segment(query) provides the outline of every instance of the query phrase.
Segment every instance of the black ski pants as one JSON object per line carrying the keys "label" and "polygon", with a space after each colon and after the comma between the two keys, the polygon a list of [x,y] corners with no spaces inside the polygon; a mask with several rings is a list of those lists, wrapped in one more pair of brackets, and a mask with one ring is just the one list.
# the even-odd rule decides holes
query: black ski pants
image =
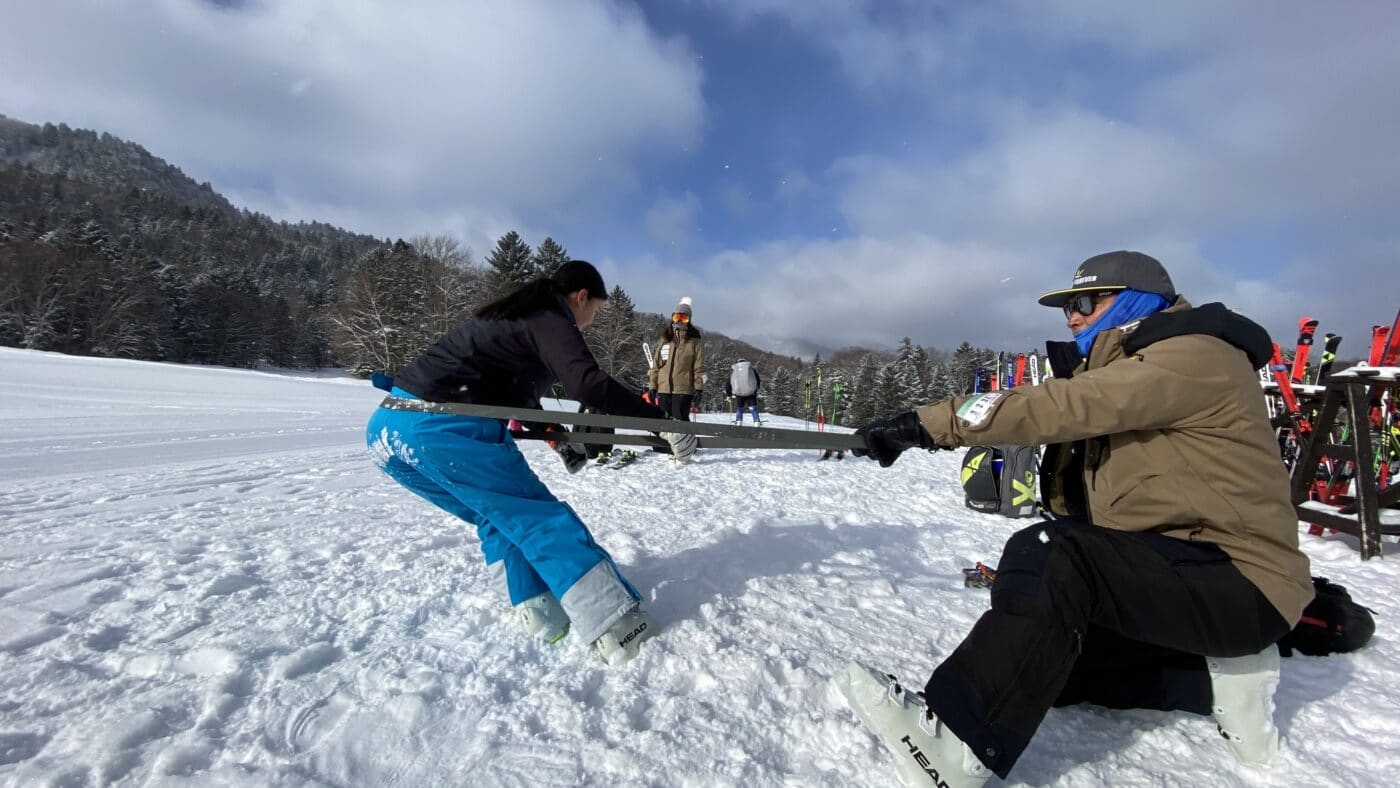
{"label": "black ski pants", "polygon": [[663,393],[658,395],[661,402],[660,407],[673,418],[688,421],[692,419],[690,411],[694,398],[693,394],[667,394]]}
{"label": "black ski pants", "polygon": [[1051,706],[1090,702],[1117,708],[1179,709],[1209,714],[1211,697],[1203,656],[1241,656],[1256,653],[1285,635],[1290,627],[1262,593],[1236,569],[1222,550],[1211,544],[1185,541],[1150,533],[1124,532],[1068,519],[1040,523],[1015,533],[1006,543],[991,594],[991,605],[959,647],[932,674],[924,691],[931,710],[994,772],[1005,779]]}

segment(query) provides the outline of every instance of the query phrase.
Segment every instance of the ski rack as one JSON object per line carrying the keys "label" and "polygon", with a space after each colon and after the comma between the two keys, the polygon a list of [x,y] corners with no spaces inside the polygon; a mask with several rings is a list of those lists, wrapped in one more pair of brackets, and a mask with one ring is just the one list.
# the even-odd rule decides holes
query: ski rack
{"label": "ski rack", "polygon": [[[1382,522],[1381,510],[1400,504],[1400,484],[1393,480],[1382,486],[1376,468],[1376,448],[1371,436],[1370,402],[1377,389],[1389,391],[1391,397],[1400,397],[1400,367],[1357,366],[1331,375],[1326,386],[1326,392],[1312,432],[1312,439],[1305,442],[1291,475],[1291,497],[1299,520],[1359,537],[1362,560],[1382,555],[1382,535],[1400,535],[1400,520]],[[1355,497],[1353,502],[1340,508],[1310,501],[1309,491],[1317,477],[1319,465],[1329,458],[1344,462],[1354,471]],[[1352,439],[1351,445],[1331,444],[1327,439],[1342,407],[1346,408]]]}
{"label": "ski rack", "polygon": [[[547,423],[566,422],[576,426],[607,427],[658,433],[678,433],[695,435],[701,438],[701,443],[712,448],[760,448],[865,449],[864,438],[853,434],[824,432],[818,433],[796,430],[765,427],[747,427],[688,421],[617,416],[474,404],[436,402],[388,396],[380,403],[380,407],[396,410],[491,418],[506,421],[514,419],[523,423]],[[591,433],[555,433],[544,433],[548,440],[566,439],[572,442],[595,442],[634,445],[657,445],[650,443],[634,443],[615,439],[650,436],[604,435],[614,440],[593,441]],[[738,445],[722,445],[735,441],[743,442]]]}

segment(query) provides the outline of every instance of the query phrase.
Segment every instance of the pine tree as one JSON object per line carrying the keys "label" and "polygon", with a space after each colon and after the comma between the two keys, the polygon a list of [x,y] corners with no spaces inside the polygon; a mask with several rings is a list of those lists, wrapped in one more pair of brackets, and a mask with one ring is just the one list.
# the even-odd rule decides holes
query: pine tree
{"label": "pine tree", "polygon": [[[926,403],[920,401],[926,388],[927,370],[927,357],[922,348],[913,345],[909,337],[903,337],[895,360],[890,366],[894,381],[893,386],[886,392],[882,383],[882,394],[888,398],[886,402],[893,410],[885,415],[892,415]],[[920,368],[921,362],[923,367],[922,374]]]}
{"label": "pine tree", "polygon": [[936,364],[931,369],[931,381],[926,393],[926,400],[931,403],[944,400],[954,395],[953,384],[950,364]]}
{"label": "pine tree", "polygon": [[848,423],[854,425],[863,425],[876,417],[878,397],[879,368],[873,355],[867,353],[861,360],[852,390],[849,394],[850,402],[847,413]]}
{"label": "pine tree", "polygon": [[331,315],[331,325],[337,354],[355,371],[383,370],[392,374],[417,355],[436,338],[433,319],[424,316],[422,305],[429,283],[427,277],[429,262],[400,240],[392,246],[375,249],[363,257],[346,289]]}
{"label": "pine tree", "polygon": [[875,411],[874,418],[883,418],[895,415],[906,410],[907,392],[905,384],[902,380],[898,362],[891,362],[881,368],[876,382]]}
{"label": "pine tree", "polygon": [[533,257],[533,264],[538,275],[547,276],[552,276],[563,263],[569,260],[568,252],[550,237],[546,238],[539,246]]}
{"label": "pine tree", "polygon": [[800,403],[795,389],[796,381],[792,373],[785,367],[780,366],[774,372],[771,381],[765,381],[765,410],[778,415],[793,416],[800,416]]}
{"label": "pine tree", "polygon": [[910,356],[918,378],[917,392],[914,398],[916,400],[915,405],[927,404],[922,399],[928,389],[932,379],[933,367],[930,357],[925,348],[919,345],[913,345]]}
{"label": "pine tree", "polygon": [[959,395],[972,392],[974,379],[978,368],[985,367],[982,351],[975,348],[964,340],[954,351],[949,370],[953,388],[952,394]]}
{"label": "pine tree", "polygon": [[617,380],[639,389],[643,388],[645,383],[645,362],[641,349],[641,333],[633,301],[620,286],[614,286],[608,299],[600,310],[593,323],[584,333],[586,341],[602,369]]}
{"label": "pine tree", "polygon": [[535,278],[539,274],[533,259],[531,247],[524,242],[514,230],[508,232],[499,239],[495,248],[486,260],[489,270],[489,280],[492,298],[498,298],[514,290]]}

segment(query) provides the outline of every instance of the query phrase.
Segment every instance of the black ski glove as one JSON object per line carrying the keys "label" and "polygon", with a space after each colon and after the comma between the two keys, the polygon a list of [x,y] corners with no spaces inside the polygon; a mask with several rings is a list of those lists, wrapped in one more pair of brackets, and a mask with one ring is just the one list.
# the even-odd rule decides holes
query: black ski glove
{"label": "black ski glove", "polygon": [[864,439],[865,447],[853,449],[853,454],[878,461],[882,468],[891,466],[906,449],[923,448],[931,451],[940,448],[923,427],[915,411],[907,411],[896,416],[875,420],[858,429],[855,433]]}

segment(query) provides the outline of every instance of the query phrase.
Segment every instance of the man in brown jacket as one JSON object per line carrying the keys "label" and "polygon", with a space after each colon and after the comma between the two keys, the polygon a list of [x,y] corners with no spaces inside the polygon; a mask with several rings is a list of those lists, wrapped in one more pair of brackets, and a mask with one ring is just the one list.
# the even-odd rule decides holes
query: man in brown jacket
{"label": "man in brown jacket", "polygon": [[1298,525],[1255,371],[1270,355],[1272,344],[1263,328],[1215,303],[1195,309],[1177,294],[1161,263],[1145,254],[1123,251],[1090,257],[1075,273],[1071,287],[1043,295],[1041,305],[1063,308],[1076,342],[1063,344],[1074,359],[1043,385],[958,397],[873,423],[860,429],[868,447],[855,452],[888,466],[905,450],[1000,444],[1049,445],[1041,471],[1046,506],[1054,518],[1018,532],[1007,541],[987,611],[955,652],[933,672],[921,697],[855,662],[837,683],[864,722],[886,743],[906,781],[981,786],[989,770],[1005,778],[1051,706],[1090,702],[1115,708],[1178,709],[1213,715],[1233,751],[1242,762],[1267,763],[1278,747],[1272,698],[1279,674],[1275,642],[1292,628],[1312,594],[1308,562],[1298,548]]}

